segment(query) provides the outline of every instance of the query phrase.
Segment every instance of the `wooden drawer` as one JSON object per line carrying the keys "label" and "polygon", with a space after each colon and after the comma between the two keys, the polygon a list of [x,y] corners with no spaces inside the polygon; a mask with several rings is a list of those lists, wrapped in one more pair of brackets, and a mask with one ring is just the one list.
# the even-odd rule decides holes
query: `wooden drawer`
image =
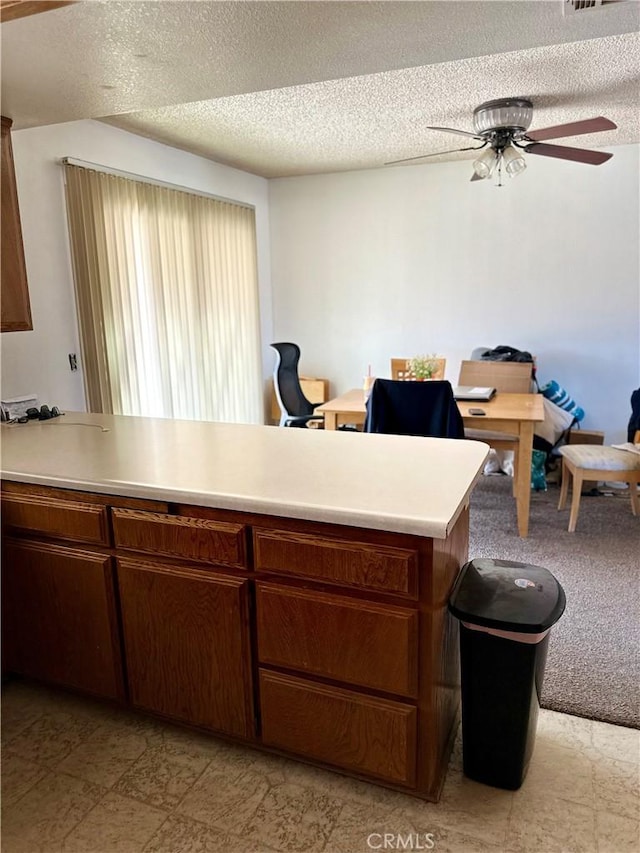
{"label": "wooden drawer", "polygon": [[221,564],[238,568],[246,568],[245,525],[188,517],[124,509],[112,509],[114,535],[116,547],[177,557],[193,561]]}
{"label": "wooden drawer", "polygon": [[379,591],[386,591],[415,598],[417,594],[417,552],[413,550],[328,538],[307,534],[256,528],[254,532],[255,567],[257,571],[269,571],[297,575],[337,584]]}
{"label": "wooden drawer", "polygon": [[89,503],[63,500],[52,497],[24,495],[14,495],[9,493],[2,496],[2,514],[3,526],[7,529],[41,534],[73,541],[109,545],[109,540],[106,507]]}
{"label": "wooden drawer", "polygon": [[355,692],[261,670],[260,685],[262,716],[262,739],[265,744],[296,754],[387,781],[409,786],[415,786],[415,757],[417,708],[406,704],[379,699]]}
{"label": "wooden drawer", "polygon": [[417,696],[417,640],[418,612],[329,594],[303,591],[277,585],[259,582],[257,586],[258,653],[260,662],[291,668],[353,684],[411,697]]}

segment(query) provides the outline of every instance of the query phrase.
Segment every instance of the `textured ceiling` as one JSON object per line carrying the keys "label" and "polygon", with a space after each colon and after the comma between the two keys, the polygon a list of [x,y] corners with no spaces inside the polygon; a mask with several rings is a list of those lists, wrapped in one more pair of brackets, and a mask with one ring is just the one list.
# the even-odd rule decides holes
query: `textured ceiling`
{"label": "textured ceiling", "polygon": [[[524,95],[535,103],[532,129],[605,114],[620,126],[617,131],[560,141],[564,144],[593,148],[640,141],[640,4],[634,0],[612,4],[595,11],[562,16],[563,0],[433,2],[153,2],[91,1],[2,24],[2,113],[14,119],[14,129],[85,118],[102,118],[123,128],[267,177],[377,167],[390,160],[462,147],[474,141],[425,129],[431,123],[470,130],[473,108],[486,99]],[[473,156],[467,153],[444,156],[444,160]]]}
{"label": "textured ceiling", "polygon": [[[634,34],[543,48],[273,90],[153,110],[109,120],[116,125],[207,156],[213,150],[218,160],[269,177],[366,168],[404,157],[479,144],[463,137],[426,130],[426,125],[446,126],[472,131],[472,110],[481,102],[498,97],[529,96],[535,105],[532,129],[604,114],[619,124],[616,131],[562,140],[563,144],[592,148],[640,140],[640,106],[637,71],[640,66],[640,36]],[[475,156],[465,152],[432,159],[454,159]],[[611,85],[614,69],[616,84]]]}

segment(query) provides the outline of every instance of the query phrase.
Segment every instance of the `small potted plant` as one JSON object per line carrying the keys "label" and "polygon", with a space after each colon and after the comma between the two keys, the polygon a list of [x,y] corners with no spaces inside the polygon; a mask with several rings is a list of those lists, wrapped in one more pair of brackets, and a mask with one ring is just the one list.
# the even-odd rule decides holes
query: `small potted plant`
{"label": "small potted plant", "polygon": [[436,354],[432,355],[422,355],[416,356],[408,361],[407,366],[411,371],[417,380],[427,380],[432,378],[438,367]]}

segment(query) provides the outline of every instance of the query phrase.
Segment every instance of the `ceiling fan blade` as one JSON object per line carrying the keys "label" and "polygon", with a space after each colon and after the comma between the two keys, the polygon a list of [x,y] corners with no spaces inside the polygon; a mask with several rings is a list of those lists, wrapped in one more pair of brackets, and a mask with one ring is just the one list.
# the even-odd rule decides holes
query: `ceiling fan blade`
{"label": "ceiling fan blade", "polygon": [[613,155],[610,153],[598,151],[561,146],[545,143],[533,143],[526,146],[524,150],[531,154],[536,154],[546,156],[594,165],[599,165],[610,159]]}
{"label": "ceiling fan blade", "polygon": [[527,132],[526,137],[534,141],[539,141],[579,135],[589,133],[598,132],[616,129],[617,125],[610,120],[604,117],[597,117],[592,119],[559,125]]}
{"label": "ceiling fan blade", "polygon": [[482,139],[482,137],[474,133],[456,129],[445,127],[427,126],[427,130],[428,129],[461,135],[471,137],[477,139]]}
{"label": "ceiling fan blade", "polygon": [[430,154],[420,155],[413,157],[405,158],[393,161],[389,161],[383,164],[385,165],[392,165],[400,163],[412,161],[420,159],[464,151],[473,150],[479,150],[485,147],[486,143],[480,146],[474,146],[444,151],[435,152]]}

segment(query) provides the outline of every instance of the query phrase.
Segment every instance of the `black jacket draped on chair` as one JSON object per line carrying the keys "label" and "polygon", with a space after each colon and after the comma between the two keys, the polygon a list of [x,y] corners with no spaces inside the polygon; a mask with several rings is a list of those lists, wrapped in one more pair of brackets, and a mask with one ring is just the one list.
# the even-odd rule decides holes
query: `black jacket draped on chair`
{"label": "black jacket draped on chair", "polygon": [[455,401],[451,384],[447,381],[401,381],[376,379],[367,402],[367,412],[365,424],[365,432],[450,438],[464,438],[464,430],[463,421]]}

